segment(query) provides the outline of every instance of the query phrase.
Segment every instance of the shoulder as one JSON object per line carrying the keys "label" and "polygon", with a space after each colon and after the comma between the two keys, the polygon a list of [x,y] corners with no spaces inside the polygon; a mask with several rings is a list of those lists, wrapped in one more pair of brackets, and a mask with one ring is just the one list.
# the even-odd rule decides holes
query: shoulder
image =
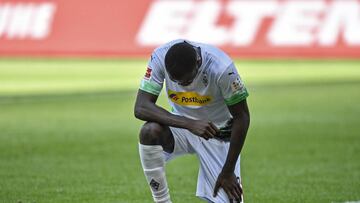
{"label": "shoulder", "polygon": [[233,61],[230,57],[229,55],[219,48],[212,45],[204,44],[199,44],[202,50],[204,62],[205,64],[211,75],[212,74],[217,78],[221,77],[222,74],[228,70],[233,66]]}
{"label": "shoulder", "polygon": [[207,55],[207,56],[220,64],[224,65],[225,66],[229,66],[232,62],[232,60],[229,55],[219,48],[215,46],[207,44],[202,44],[201,47]]}

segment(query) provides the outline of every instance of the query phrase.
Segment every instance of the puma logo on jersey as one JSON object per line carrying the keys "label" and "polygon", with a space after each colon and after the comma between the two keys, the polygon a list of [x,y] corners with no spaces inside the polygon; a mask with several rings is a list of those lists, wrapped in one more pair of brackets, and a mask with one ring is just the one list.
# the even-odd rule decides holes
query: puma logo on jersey
{"label": "puma logo on jersey", "polygon": [[186,106],[203,106],[207,104],[212,101],[212,97],[210,96],[205,96],[197,94],[199,93],[193,92],[178,92],[170,90],[168,90],[168,96],[171,101],[179,105]]}

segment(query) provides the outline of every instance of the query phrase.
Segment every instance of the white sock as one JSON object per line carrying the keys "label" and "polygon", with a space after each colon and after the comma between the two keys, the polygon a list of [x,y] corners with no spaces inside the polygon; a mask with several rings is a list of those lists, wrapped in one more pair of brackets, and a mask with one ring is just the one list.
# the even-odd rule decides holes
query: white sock
{"label": "white sock", "polygon": [[162,146],[158,145],[145,145],[139,144],[139,151],[141,162],[144,172],[146,178],[151,190],[153,198],[156,203],[171,203],[169,191],[167,184],[165,173],[165,163]]}

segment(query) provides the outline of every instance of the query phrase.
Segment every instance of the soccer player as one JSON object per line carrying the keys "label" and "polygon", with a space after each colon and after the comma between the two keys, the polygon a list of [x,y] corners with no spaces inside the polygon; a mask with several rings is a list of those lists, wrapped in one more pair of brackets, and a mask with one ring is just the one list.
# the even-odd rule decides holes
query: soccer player
{"label": "soccer player", "polygon": [[[213,203],[243,202],[242,190],[240,178],[240,160],[239,156],[245,140],[250,121],[248,108],[246,100],[248,93],[230,57],[219,49],[210,45],[182,40],[175,40],[159,47],[152,54],[145,75],[141,82],[136,101],[134,111],[136,118],[146,121],[140,131],[139,153],[144,173],[151,190],[154,201],[158,203],[171,203],[164,167],[166,162],[178,156],[186,154],[196,154],[200,163],[196,196]],[[162,89],[165,80],[168,100],[171,106],[171,113],[155,103]]]}

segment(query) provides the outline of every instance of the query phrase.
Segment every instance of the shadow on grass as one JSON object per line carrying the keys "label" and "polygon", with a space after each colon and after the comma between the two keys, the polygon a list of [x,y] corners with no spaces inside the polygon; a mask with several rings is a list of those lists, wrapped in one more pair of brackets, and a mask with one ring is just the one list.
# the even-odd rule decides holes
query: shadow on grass
{"label": "shadow on grass", "polygon": [[113,98],[121,99],[126,98],[131,99],[129,98],[134,98],[137,92],[137,90],[133,89],[135,90],[128,90],[110,91],[88,92],[82,92],[60,93],[47,93],[39,94],[17,95],[6,95],[0,96],[0,104],[3,103],[23,103],[27,102],[48,101],[74,100],[72,99],[80,100],[99,100]]}

